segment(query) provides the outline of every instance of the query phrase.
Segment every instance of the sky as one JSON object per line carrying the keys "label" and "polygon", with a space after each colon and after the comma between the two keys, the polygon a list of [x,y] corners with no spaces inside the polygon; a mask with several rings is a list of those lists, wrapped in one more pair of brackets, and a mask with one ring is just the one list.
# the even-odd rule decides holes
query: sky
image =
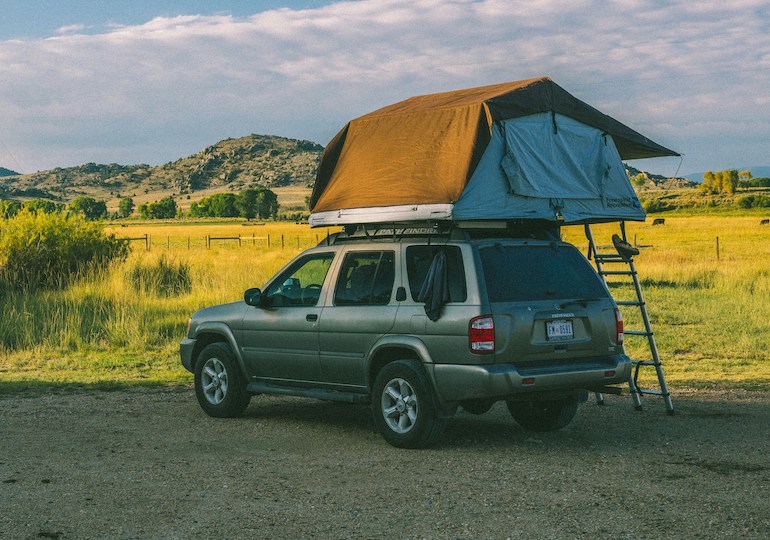
{"label": "sky", "polygon": [[264,1],[156,0],[3,0],[0,21],[0,166],[24,173],[91,162],[158,165],[196,153],[219,140],[256,133],[310,140],[325,145],[350,119],[411,96],[545,76],[584,101],[683,156],[632,161],[637,168],[669,176],[770,164],[770,1],[552,0],[270,0]]}

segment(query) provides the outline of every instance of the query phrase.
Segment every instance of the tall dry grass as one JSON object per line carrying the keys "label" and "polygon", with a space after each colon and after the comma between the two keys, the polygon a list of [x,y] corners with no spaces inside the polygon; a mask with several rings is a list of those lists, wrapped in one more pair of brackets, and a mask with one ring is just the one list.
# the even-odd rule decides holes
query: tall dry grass
{"label": "tall dry grass", "polygon": [[[5,381],[46,380],[58,382],[93,382],[117,380],[183,380],[188,376],[178,362],[177,347],[184,334],[187,320],[193,312],[205,306],[239,300],[246,288],[262,285],[287,261],[325,236],[325,232],[310,230],[306,225],[272,224],[259,227],[235,224],[186,225],[170,224],[115,228],[110,231],[124,237],[137,237],[149,233],[154,240],[148,252],[143,242],[133,242],[131,253],[126,261],[92,273],[65,287],[35,292],[8,290],[0,300],[0,379]],[[161,290],[141,278],[158,269],[183,269],[185,285]],[[250,239],[240,241],[212,241],[209,249],[203,237],[235,237],[239,234]],[[271,246],[267,247],[266,234],[271,234]]]}
{"label": "tall dry grass", "polygon": [[[8,291],[0,301],[0,381],[99,382],[151,381],[164,382],[190,379],[179,363],[177,349],[190,314],[205,306],[239,300],[246,288],[263,285],[280,267],[298,253],[325,237],[327,230],[312,230],[306,225],[271,223],[262,226],[220,223],[192,224],[139,224],[111,229],[121,237],[152,236],[151,250],[146,252],[143,241],[135,241],[129,259],[64,288],[34,293]],[[666,218],[666,225],[653,227],[648,223],[628,223],[628,236],[641,247],[636,261],[664,366],[671,386],[770,388],[770,227],[760,226],[757,218],[725,217]],[[189,269],[190,288],[178,294],[163,294],[148,288],[136,288],[129,277],[136,268],[157,266],[160,260]],[[564,238],[585,250],[587,244],[582,227],[568,227],[563,229]],[[626,341],[629,352],[637,358],[648,354],[643,340],[629,336]],[[608,245],[617,224],[594,227],[598,243]],[[631,308],[624,308],[627,329],[641,326],[638,314]],[[619,283],[611,288],[617,299],[629,298],[633,290]],[[204,237],[237,237],[240,233],[242,240],[213,241],[209,250]],[[716,256],[716,237],[719,241],[719,260]]]}

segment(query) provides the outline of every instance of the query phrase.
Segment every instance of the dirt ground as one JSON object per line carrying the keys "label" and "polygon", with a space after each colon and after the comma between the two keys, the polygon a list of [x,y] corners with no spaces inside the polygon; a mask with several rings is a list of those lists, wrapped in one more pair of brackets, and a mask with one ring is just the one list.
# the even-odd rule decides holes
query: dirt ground
{"label": "dirt ground", "polygon": [[106,392],[86,391],[7,396],[0,399],[0,538],[684,538],[770,538],[770,393],[674,393],[675,417],[666,416],[659,398],[647,398],[645,412],[634,411],[628,396],[608,397],[606,406],[583,404],[574,423],[558,433],[530,434],[514,424],[502,403],[481,417],[460,411],[437,448],[410,451],[391,448],[377,433],[367,407],[282,397],[255,397],[243,418],[228,421],[209,418],[199,409],[191,386]]}

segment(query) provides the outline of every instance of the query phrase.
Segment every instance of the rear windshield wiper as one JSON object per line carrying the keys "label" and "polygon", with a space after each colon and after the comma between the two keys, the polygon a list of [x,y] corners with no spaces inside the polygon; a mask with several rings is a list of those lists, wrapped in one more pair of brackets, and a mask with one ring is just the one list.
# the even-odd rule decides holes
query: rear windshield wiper
{"label": "rear windshield wiper", "polygon": [[562,309],[573,306],[580,306],[586,308],[590,302],[591,303],[603,300],[605,299],[600,297],[598,298],[591,298],[570,300],[559,305],[559,308]]}

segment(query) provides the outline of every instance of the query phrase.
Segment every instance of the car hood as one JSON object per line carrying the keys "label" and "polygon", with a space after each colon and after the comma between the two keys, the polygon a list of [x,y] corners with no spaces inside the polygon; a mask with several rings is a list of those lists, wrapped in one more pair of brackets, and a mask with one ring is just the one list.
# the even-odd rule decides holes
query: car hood
{"label": "car hood", "polygon": [[192,317],[193,323],[196,326],[206,322],[220,322],[232,327],[239,325],[243,318],[245,311],[248,307],[243,300],[234,302],[212,306],[200,310],[194,313]]}

